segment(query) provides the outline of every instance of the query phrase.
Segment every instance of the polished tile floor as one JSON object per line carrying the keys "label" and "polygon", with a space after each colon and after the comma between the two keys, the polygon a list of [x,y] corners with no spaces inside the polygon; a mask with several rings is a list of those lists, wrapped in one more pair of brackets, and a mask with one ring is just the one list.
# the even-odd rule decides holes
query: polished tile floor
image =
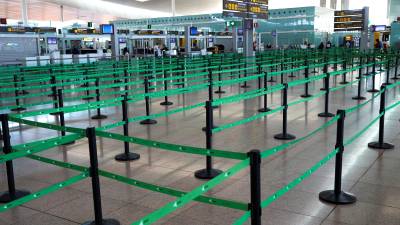
{"label": "polished tile floor", "polygon": [[[396,145],[396,149],[389,151],[380,151],[369,149],[366,143],[377,140],[378,128],[377,123],[360,138],[346,148],[343,165],[343,189],[353,193],[359,198],[356,204],[344,206],[337,206],[324,203],[318,200],[318,192],[333,188],[334,168],[334,160],[330,161],[308,179],[263,210],[263,224],[278,225],[400,225],[400,158],[399,117],[400,107],[388,112],[386,118],[386,140]],[[135,145],[131,145],[132,150],[141,154],[141,160],[128,163],[117,162],[112,158],[123,150],[123,143],[111,139],[98,138],[99,162],[101,169],[155,184],[188,191],[193,189],[204,182],[193,177],[193,172],[204,167],[205,163],[204,157],[167,151]],[[69,225],[80,224],[93,218],[90,180],[87,179],[55,193],[0,214],[0,225]],[[334,148],[336,133],[335,124],[304,142],[262,161],[262,199],[266,198],[280,188],[287,184],[321,159]],[[104,217],[117,219],[124,225],[130,224],[176,198],[126,185],[101,177],[101,188]],[[138,137],[185,145],[205,147],[205,137],[201,129],[205,124],[205,113],[203,108],[196,109],[157,119],[157,125],[145,126],[135,123],[130,124],[130,135]],[[283,143],[272,137],[281,130],[282,113],[275,114],[222,132],[214,135],[214,148],[242,152],[246,152],[252,149],[264,150]],[[240,211],[193,202],[161,220],[156,224],[181,225],[220,225],[231,224],[242,215]],[[68,178],[78,173],[28,159],[19,159],[14,162],[17,188],[35,191]],[[288,127],[290,132],[300,138],[325,123],[327,119],[316,117],[323,109],[324,97],[289,108]],[[245,202],[249,202],[249,171],[246,169],[213,189],[207,195]],[[262,97],[231,104],[225,105],[214,111],[216,125],[229,123],[255,114],[261,105]],[[81,139],[71,146],[55,148],[40,154],[48,157],[87,166],[89,165],[87,139]],[[350,137],[361,129],[379,114],[379,97],[369,104],[352,114],[346,117],[346,138]],[[97,121],[89,119],[94,112],[79,112],[66,115],[67,125],[77,127],[100,126],[121,120],[121,112],[119,107],[105,109],[103,113],[109,116],[107,120]],[[57,136],[57,132],[12,124],[12,145]],[[331,112],[353,106],[358,102],[351,99],[356,93],[357,85],[352,85],[331,94]],[[206,91],[196,93],[176,96],[169,99],[175,103],[169,109],[200,102],[206,100]],[[234,165],[237,161],[215,158],[215,168],[227,169]],[[144,103],[130,104],[130,117],[143,115]],[[289,89],[289,101],[298,99],[304,90],[302,86]],[[152,113],[165,111],[166,107],[158,105],[163,99],[152,99]],[[394,88],[388,95],[388,105],[398,100],[399,88]],[[280,105],[281,93],[270,94],[268,100],[271,105]],[[240,93],[253,89],[241,89],[236,85],[225,88],[227,94]],[[0,175],[0,190],[6,190],[5,169],[1,164]],[[44,122],[56,123],[54,116],[39,116],[32,119]],[[309,86],[312,93],[319,92],[322,82],[314,82]],[[111,131],[121,133],[122,129],[118,128]],[[371,93],[363,93],[370,99]],[[356,73],[347,77],[351,80]],[[256,87],[256,83],[251,83],[252,87]],[[377,83],[381,81],[377,75]],[[338,84],[339,80],[332,85]]]}

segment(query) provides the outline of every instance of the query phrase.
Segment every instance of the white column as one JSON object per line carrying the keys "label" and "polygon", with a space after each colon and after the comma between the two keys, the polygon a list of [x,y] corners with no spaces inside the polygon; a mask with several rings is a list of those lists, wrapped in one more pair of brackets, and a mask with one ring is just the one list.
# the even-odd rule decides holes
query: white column
{"label": "white column", "polygon": [[26,25],[24,26],[28,25],[28,5],[27,0],[21,0],[21,14],[23,25]]}
{"label": "white column", "polygon": [[344,10],[349,10],[349,0],[341,0],[342,2],[341,7],[342,5],[341,9]]}
{"label": "white column", "polygon": [[171,0],[171,8],[172,16],[175,17],[176,13],[176,7],[175,0]]}

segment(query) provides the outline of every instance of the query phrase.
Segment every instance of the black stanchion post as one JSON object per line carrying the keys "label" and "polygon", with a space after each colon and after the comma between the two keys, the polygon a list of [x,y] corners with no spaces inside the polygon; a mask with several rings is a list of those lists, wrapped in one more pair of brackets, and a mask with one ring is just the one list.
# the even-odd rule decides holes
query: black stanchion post
{"label": "black stanchion post", "polygon": [[[102,119],[106,119],[107,117],[106,115],[102,115],[101,112],[101,108],[99,105],[97,108],[97,115],[90,117],[93,119],[98,120]],[[96,86],[96,102],[99,103],[100,101],[100,90],[99,86],[100,86],[99,78],[96,78],[95,84]]]}
{"label": "black stanchion post", "polygon": [[[25,196],[30,194],[30,192],[25,190],[17,190],[15,186],[15,180],[14,175],[13,164],[12,160],[6,162],[6,171],[7,177],[8,191],[4,192],[0,194],[0,203],[8,203]],[[8,115],[6,114],[1,114],[0,116],[2,128],[3,144],[3,150],[4,154],[10,154],[12,151],[12,149],[10,137],[8,119]]]}
{"label": "black stanchion post", "polygon": [[[150,97],[148,96],[149,90],[149,82],[147,77],[146,76],[144,80],[145,92],[146,96],[145,97],[145,104],[146,116],[150,116]],[[152,119],[145,119],[140,122],[140,124],[145,125],[149,125],[156,124],[157,122],[156,120]]]}
{"label": "black stanchion post", "polygon": [[386,77],[386,83],[385,81],[384,85],[389,85],[391,84],[390,79],[391,64],[391,60],[389,58],[387,62]]}
{"label": "black stanchion post", "polygon": [[281,61],[280,67],[280,71],[281,73],[280,74],[281,84],[285,83],[284,82],[284,78],[283,69],[284,71],[283,61]]}
{"label": "black stanchion post", "polygon": [[[244,78],[246,78],[248,74],[248,66],[247,68],[248,64],[247,65],[248,61],[248,58],[245,58],[245,65],[244,74]],[[249,86],[246,80],[241,87],[240,85],[241,88],[250,88],[250,84]],[[239,73],[240,75],[240,72]]]}
{"label": "black stanchion post", "polygon": [[[51,75],[51,82],[52,86],[51,88],[52,92],[53,106],[54,109],[58,109],[59,107],[57,98],[57,94],[56,79],[55,75]],[[50,114],[50,115],[54,115],[55,116],[61,114],[58,112],[53,112],[51,113]]]}
{"label": "black stanchion post", "polygon": [[[218,90],[213,93],[219,94],[223,94],[226,92],[222,90],[222,85],[220,84],[218,84]],[[218,78],[219,83],[221,83],[222,79],[221,70],[221,65],[219,65]]]}
{"label": "black stanchion post", "polygon": [[[257,66],[258,70],[257,71],[258,75],[260,75],[261,75],[262,71],[261,65],[260,62]],[[261,76],[259,76],[258,79],[258,89],[261,89],[262,84],[260,83],[262,83],[261,80],[262,79]]]}
{"label": "black stanchion post", "polygon": [[[324,62],[326,62],[324,66],[323,71],[324,74],[328,74],[328,70],[329,66],[327,63],[327,61]],[[319,89],[323,91],[326,90],[326,81],[323,82],[323,87]]]}
{"label": "black stanchion post", "polygon": [[86,82],[81,86],[87,88],[85,92],[86,92],[86,97],[82,98],[84,100],[91,100],[94,98],[90,96],[90,89],[89,91],[90,84],[88,80],[89,79],[88,76],[88,71],[86,68],[84,72]]}
{"label": "black stanchion post", "polygon": [[326,93],[325,94],[325,99],[324,112],[318,114],[319,117],[324,117],[324,118],[328,117],[332,117],[335,115],[329,112],[329,105],[330,87],[330,73],[327,73],[325,79],[324,77],[325,89]]}
{"label": "black stanchion post", "polygon": [[[206,148],[208,149],[212,149],[212,130],[214,126],[213,121],[213,112],[212,103],[211,101],[207,101],[205,107],[206,105],[206,125],[205,129],[206,139]],[[213,169],[212,158],[211,156],[206,156],[206,168],[204,169],[199,170],[195,172],[195,177],[201,179],[211,179],[219,175],[222,171],[215,169]]]}
{"label": "black stanchion post", "polygon": [[[307,98],[313,96],[309,94],[309,81],[306,81],[304,88],[305,92],[303,95],[300,96],[303,98]],[[308,60],[306,60],[305,63],[306,68],[305,69],[305,78],[306,80],[309,79],[309,67]]]}
{"label": "black stanchion post", "polygon": [[165,106],[174,105],[172,104],[174,103],[169,101],[167,92],[168,90],[168,86],[167,73],[165,69],[163,72],[163,76],[164,82],[163,80],[164,86],[165,95],[164,98],[164,102],[162,102],[159,104]]}
{"label": "black stanchion post", "polygon": [[18,90],[17,81],[18,83],[17,75],[14,74],[13,77],[15,92],[14,90],[15,103],[17,107],[17,108],[10,109],[12,110],[10,111],[18,112],[26,110],[26,108],[20,106],[19,92]]}
{"label": "black stanchion post", "polygon": [[384,137],[385,115],[386,109],[385,111],[386,103],[386,90],[387,90],[385,85],[382,85],[381,89],[383,92],[381,93],[380,104],[380,108],[379,113],[382,114],[384,114],[380,117],[379,126],[379,138],[377,142],[372,142],[368,144],[368,147],[375,149],[383,149],[385,150],[394,148],[394,145],[386,142],[384,142]]}
{"label": "black stanchion post", "polygon": [[261,155],[259,150],[253,150],[248,153],[248,154],[250,162],[250,190],[251,200],[250,204],[251,216],[251,225],[261,225],[262,208],[261,207]]}
{"label": "black stanchion post", "polygon": [[391,78],[395,80],[400,79],[398,76],[399,59],[399,54],[400,53],[396,54],[395,66],[394,71],[394,76],[395,77]]}
{"label": "black stanchion post", "polygon": [[[57,90],[58,98],[58,105],[61,110],[59,113],[60,127],[61,125],[64,129],[65,127],[65,114],[62,108],[64,107],[63,96],[62,88]],[[65,130],[62,130],[60,135],[64,137],[66,134]],[[75,141],[73,141],[63,144],[64,145],[70,145],[75,143]]]}
{"label": "black stanchion post", "polygon": [[[124,153],[120,154],[115,156],[115,160],[120,161],[130,161],[137,160],[141,157],[140,156],[139,154],[130,152],[130,146],[129,142],[125,141],[124,144]],[[122,120],[124,123],[123,128],[124,136],[129,136],[129,127],[128,108],[128,97],[126,94],[121,97],[123,97],[122,104]]]}
{"label": "black stanchion post", "polygon": [[92,191],[94,207],[94,212],[95,220],[86,222],[81,225],[120,225],[120,222],[114,219],[103,219],[102,208],[101,196],[100,187],[99,173],[98,164],[97,154],[96,137],[95,128],[91,127],[86,129],[86,135],[88,139],[89,146],[90,166],[90,174],[92,186]]}
{"label": "black stanchion post", "polygon": [[340,116],[337,125],[337,131],[336,144],[335,148],[339,149],[339,151],[336,155],[335,166],[335,173],[334,190],[329,190],[320,192],[319,197],[320,200],[326,202],[339,205],[346,204],[351,204],[356,202],[356,197],[351,194],[342,191],[342,164],[344,149],[344,145],[343,141],[344,137],[344,130],[345,110],[338,110],[337,114]]}
{"label": "black stanchion post", "polygon": [[[213,100],[213,74],[212,69],[209,69],[208,74],[208,84],[209,82],[208,89],[208,99],[211,103]],[[215,108],[218,108],[218,106],[212,106],[213,110]]]}
{"label": "black stanchion post", "polygon": [[366,92],[375,93],[380,91],[376,89],[375,86],[376,78],[375,80],[376,72],[376,59],[374,54],[373,56],[373,60],[372,73],[371,78],[372,82],[372,86],[370,90],[369,90]]}
{"label": "black stanchion post", "polygon": [[[349,82],[347,80],[347,72],[345,72],[343,73],[342,74],[342,82],[339,83],[341,84],[348,84]],[[342,69],[345,71],[347,70],[347,64],[346,60],[348,59],[344,59],[342,66]]]}
{"label": "black stanchion post", "polygon": [[287,119],[288,101],[288,85],[286,82],[284,85],[283,93],[282,106],[284,107],[283,110],[283,118],[282,133],[278,134],[275,135],[274,138],[280,140],[292,140],[297,138],[294,135],[287,133]]}
{"label": "black stanchion post", "polygon": [[[271,109],[268,108],[268,97],[267,93],[265,93],[263,97],[263,108],[259,109],[258,112],[267,112],[271,110]],[[268,85],[267,87],[268,82],[267,77],[268,77],[268,73],[266,72],[264,72],[264,76],[263,80],[264,86],[264,90],[262,90],[266,92],[268,90]]]}
{"label": "black stanchion post", "polygon": [[362,96],[361,97],[362,84],[363,86],[362,82],[364,78],[363,79],[362,70],[362,66],[360,66],[358,73],[359,74],[357,79],[358,79],[357,96],[356,96],[351,99],[356,100],[365,100],[366,98]]}

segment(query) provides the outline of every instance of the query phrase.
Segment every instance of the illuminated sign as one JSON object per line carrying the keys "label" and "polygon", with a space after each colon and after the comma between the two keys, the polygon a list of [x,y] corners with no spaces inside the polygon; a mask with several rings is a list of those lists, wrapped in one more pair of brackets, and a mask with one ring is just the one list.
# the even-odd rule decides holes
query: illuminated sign
{"label": "illuminated sign", "polygon": [[268,17],[268,0],[223,0],[223,15],[225,16],[249,18],[267,19]]}
{"label": "illuminated sign", "polygon": [[335,11],[334,24],[334,31],[360,31],[364,29],[364,26],[365,14],[364,10],[343,10],[341,11]]}

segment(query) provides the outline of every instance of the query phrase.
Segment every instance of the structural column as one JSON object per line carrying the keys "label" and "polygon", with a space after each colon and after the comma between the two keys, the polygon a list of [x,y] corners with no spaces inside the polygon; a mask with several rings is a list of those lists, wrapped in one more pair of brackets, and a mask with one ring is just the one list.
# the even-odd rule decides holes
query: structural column
{"label": "structural column", "polygon": [[22,19],[21,17],[24,26],[27,26],[28,24],[28,7],[27,3],[28,4],[27,0],[21,0],[21,15]]}

